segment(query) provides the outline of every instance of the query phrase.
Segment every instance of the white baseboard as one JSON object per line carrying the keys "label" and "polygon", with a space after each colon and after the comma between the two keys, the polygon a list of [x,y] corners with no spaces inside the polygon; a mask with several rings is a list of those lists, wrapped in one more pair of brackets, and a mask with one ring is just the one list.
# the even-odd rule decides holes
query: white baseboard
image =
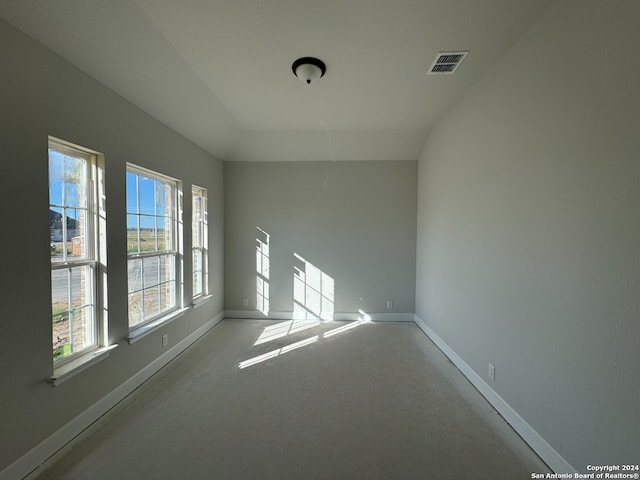
{"label": "white baseboard", "polygon": [[253,319],[276,320],[287,320],[292,318],[292,312],[280,312],[270,311],[268,316],[259,311],[255,310],[225,310],[224,314],[226,319]]}
{"label": "white baseboard", "polygon": [[523,439],[550,468],[556,473],[577,473],[576,469],[571,465],[541,436],[502,398],[446,343],[416,314],[414,322],[453,363],[462,373]]}
{"label": "white baseboard", "polygon": [[22,479],[33,472],[49,458],[71,441],[79,434],[137,388],[154,374],[187,348],[224,318],[224,312],[221,312],[181,341],[176,344],[163,354],[118,387],[105,396],[21,457],[0,472],[0,480],[13,480]]}
{"label": "white baseboard", "polygon": [[[268,316],[261,312],[254,310],[225,310],[225,318],[234,319],[253,319],[276,320],[284,320],[305,319],[296,317],[295,312],[291,311],[269,311]],[[392,321],[393,322],[414,322],[414,313],[372,313],[368,315],[368,320],[376,322]],[[332,319],[336,321],[356,321],[362,319],[362,313],[340,312],[335,312]]]}
{"label": "white baseboard", "polygon": [[370,315],[372,321],[377,322],[414,322],[414,313],[374,313]]}

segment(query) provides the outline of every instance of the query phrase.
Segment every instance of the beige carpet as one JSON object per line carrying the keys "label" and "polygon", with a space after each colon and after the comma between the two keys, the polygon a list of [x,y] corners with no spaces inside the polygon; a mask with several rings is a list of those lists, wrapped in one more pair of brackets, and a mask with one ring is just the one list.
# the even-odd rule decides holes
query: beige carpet
{"label": "beige carpet", "polygon": [[36,478],[97,480],[230,479],[282,480],[293,479],[531,479],[531,473],[550,471],[419,329],[412,323],[361,323],[332,322],[320,324],[253,320],[225,320],[59,453]]}

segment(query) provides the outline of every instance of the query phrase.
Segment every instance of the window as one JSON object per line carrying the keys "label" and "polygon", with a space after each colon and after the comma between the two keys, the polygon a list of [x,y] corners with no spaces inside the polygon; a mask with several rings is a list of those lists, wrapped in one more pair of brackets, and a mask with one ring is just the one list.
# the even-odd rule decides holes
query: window
{"label": "window", "polygon": [[54,368],[67,362],[104,344],[106,335],[106,328],[102,321],[107,319],[101,313],[102,299],[98,292],[104,292],[106,285],[100,282],[100,273],[105,272],[106,256],[104,237],[105,232],[103,159],[99,154],[50,137],[48,150],[49,172],[50,243],[51,269],[52,327],[52,341]]}
{"label": "window", "polygon": [[181,249],[180,214],[181,185],[179,181],[132,165],[128,165],[126,183],[128,272],[128,313],[130,329],[144,325],[177,309],[180,303],[181,284],[180,253]]}
{"label": "window", "polygon": [[192,186],[192,230],[193,288],[193,299],[195,300],[208,295],[208,229],[207,190],[196,186]]}

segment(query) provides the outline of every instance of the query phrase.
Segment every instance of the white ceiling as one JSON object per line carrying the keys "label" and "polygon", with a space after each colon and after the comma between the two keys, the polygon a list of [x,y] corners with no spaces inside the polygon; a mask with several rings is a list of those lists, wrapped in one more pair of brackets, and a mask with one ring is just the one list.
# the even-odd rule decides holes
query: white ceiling
{"label": "white ceiling", "polygon": [[[218,157],[227,160],[314,160],[417,159],[429,129],[491,64],[514,43],[550,0],[55,0],[0,0],[0,15],[142,109]],[[326,76],[308,87],[294,77],[290,64],[301,56],[316,56],[327,63]],[[438,51],[465,50],[471,51],[454,75],[426,76],[426,72]]]}

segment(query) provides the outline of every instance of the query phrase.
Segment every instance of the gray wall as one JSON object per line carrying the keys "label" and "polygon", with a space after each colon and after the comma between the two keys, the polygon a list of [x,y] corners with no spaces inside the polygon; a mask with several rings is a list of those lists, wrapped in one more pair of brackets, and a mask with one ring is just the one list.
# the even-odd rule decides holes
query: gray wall
{"label": "gray wall", "polygon": [[[0,471],[12,462],[166,351],[161,348],[160,335],[168,333],[171,347],[223,310],[223,172],[221,163],[7,24],[0,19],[0,157],[2,221],[4,226],[0,262],[0,392]],[[44,381],[52,372],[49,235],[47,140],[48,134],[99,151],[105,155],[108,222],[108,299],[111,343],[120,343],[108,358],[53,389]],[[181,319],[130,346],[124,339],[128,335],[125,200],[125,162],[132,162],[182,180],[185,192],[184,237],[186,252],[184,263],[187,279],[191,268],[190,192],[192,182],[209,189],[212,299],[200,308],[188,311]],[[185,298],[191,298],[191,285],[187,280]]]}
{"label": "gray wall", "polygon": [[[294,253],[299,254],[335,280],[335,313],[356,313],[360,308],[368,313],[414,312],[416,200],[416,161],[357,161],[352,162],[255,162],[225,163],[225,306],[227,310],[250,310],[256,307],[256,226],[271,234],[271,269],[270,296],[271,310],[277,312],[292,312],[292,302]],[[386,299],[394,300],[393,310],[386,310]],[[242,306],[242,298],[249,298],[249,308]]]}
{"label": "gray wall", "polygon": [[[587,464],[637,463],[640,444],[638,405],[640,390],[640,68],[639,46],[640,2],[567,0],[555,3],[513,47],[430,133],[419,163],[416,313],[434,330],[575,468],[585,472]],[[488,361],[496,364],[496,382],[487,380]]]}

